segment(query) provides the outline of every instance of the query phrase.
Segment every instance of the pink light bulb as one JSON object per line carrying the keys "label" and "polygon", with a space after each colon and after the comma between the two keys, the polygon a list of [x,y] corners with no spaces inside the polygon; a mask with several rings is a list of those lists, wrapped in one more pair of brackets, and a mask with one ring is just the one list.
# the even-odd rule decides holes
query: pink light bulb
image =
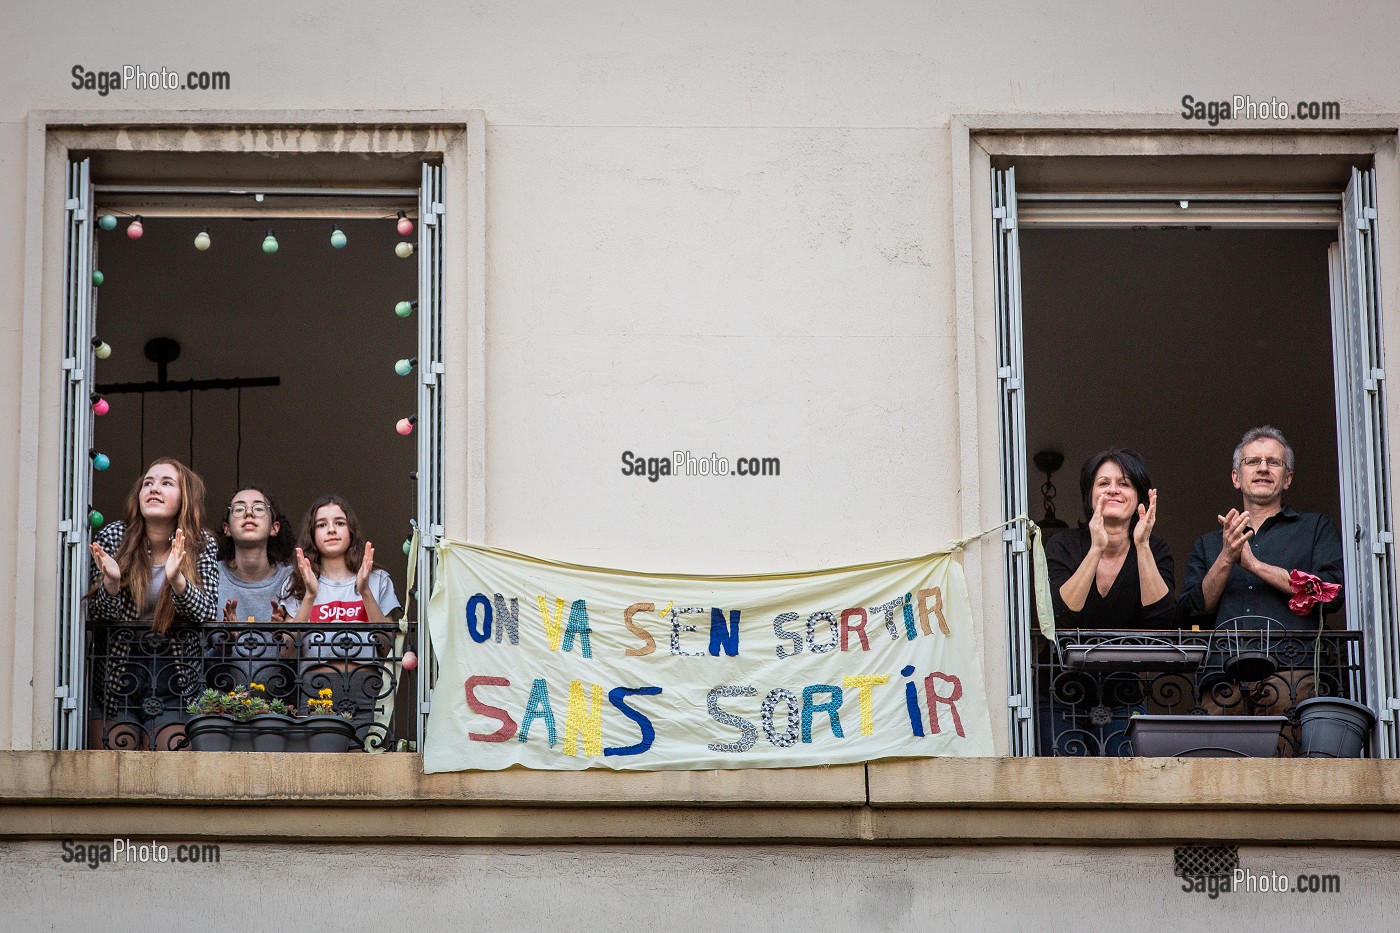
{"label": "pink light bulb", "polygon": [[95,415],[102,416],[108,413],[110,409],[108,401],[104,398],[99,398],[92,404],[92,410]]}
{"label": "pink light bulb", "polygon": [[126,232],[128,237],[133,240],[137,240],[141,238],[144,232],[144,229],[141,216],[137,215],[129,225]]}
{"label": "pink light bulb", "polygon": [[396,228],[398,233],[403,236],[407,236],[411,234],[415,228],[412,220],[406,216],[405,212],[399,211]]}
{"label": "pink light bulb", "polygon": [[405,652],[402,661],[402,666],[404,670],[411,671],[415,670],[418,665],[418,657],[414,651],[410,650]]}
{"label": "pink light bulb", "polygon": [[410,416],[399,420],[396,425],[396,430],[398,434],[406,436],[412,433],[416,417]]}

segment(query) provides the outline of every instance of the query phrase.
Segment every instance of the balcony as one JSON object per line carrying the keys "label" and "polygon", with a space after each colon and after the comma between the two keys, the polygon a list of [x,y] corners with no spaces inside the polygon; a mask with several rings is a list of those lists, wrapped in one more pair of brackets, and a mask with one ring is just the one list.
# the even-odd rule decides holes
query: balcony
{"label": "balcony", "polygon": [[85,692],[88,724],[87,749],[180,750],[189,746],[183,725],[190,717],[184,708],[207,687],[223,692],[254,682],[263,686],[265,696],[302,709],[329,688],[335,713],[347,714],[355,729],[356,750],[408,750],[417,748],[417,673],[402,668],[403,653],[416,643],[416,624],[409,623],[405,634],[394,624],[210,623],[202,626],[176,628],[163,635],[153,633],[146,624],[89,624]]}
{"label": "balcony", "polygon": [[[1279,740],[1279,754],[1288,758],[1298,754],[1297,703],[1311,696],[1337,696],[1365,703],[1362,633],[1353,631],[1305,631],[1245,627],[1213,631],[1171,631],[1060,629],[1055,646],[1041,638],[1035,666],[1037,751],[1041,756],[1133,756],[1128,724],[1134,714],[1247,716],[1280,715],[1289,718]],[[1315,663],[1318,687],[1313,689]]]}

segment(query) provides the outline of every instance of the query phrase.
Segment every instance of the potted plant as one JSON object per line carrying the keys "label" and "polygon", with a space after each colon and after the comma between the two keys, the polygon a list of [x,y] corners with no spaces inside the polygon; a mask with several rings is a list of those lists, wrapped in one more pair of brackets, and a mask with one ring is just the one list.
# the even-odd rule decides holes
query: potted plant
{"label": "potted plant", "polygon": [[322,688],[317,697],[308,700],[304,718],[300,721],[303,733],[302,742],[305,751],[324,753],[339,753],[347,750],[356,737],[351,714],[335,711],[331,688]]}
{"label": "potted plant", "polygon": [[1295,708],[1299,718],[1299,755],[1305,757],[1360,757],[1375,723],[1375,714],[1367,705],[1342,697],[1317,695],[1321,686],[1320,669],[1324,606],[1334,600],[1341,590],[1341,585],[1328,583],[1313,575],[1295,569],[1290,572],[1290,584],[1294,594],[1289,603],[1290,609],[1299,615],[1308,615],[1316,608],[1319,622],[1314,654],[1313,696],[1298,703]]}
{"label": "potted plant", "polygon": [[191,748],[197,751],[282,751],[286,749],[288,727],[295,723],[295,710],[279,699],[266,700],[264,684],[252,683],[246,686],[241,684],[226,693],[208,688],[193,702],[187,706],[187,712],[193,714],[186,724],[186,732]]}

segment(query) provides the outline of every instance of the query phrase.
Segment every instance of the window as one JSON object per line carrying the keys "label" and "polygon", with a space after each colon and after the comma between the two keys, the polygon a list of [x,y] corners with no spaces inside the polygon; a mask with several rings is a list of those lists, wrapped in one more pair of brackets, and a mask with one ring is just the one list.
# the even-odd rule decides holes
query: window
{"label": "window", "polygon": [[[1071,453],[1058,477],[1063,517],[1074,517],[1079,461],[1109,443],[1145,447],[1156,481],[1182,490],[1176,518],[1158,524],[1176,554],[1178,587],[1204,507],[1181,499],[1202,496],[1224,469],[1222,457],[1246,427],[1287,417],[1297,429],[1285,428],[1309,471],[1298,485],[1299,507],[1340,515],[1346,557],[1347,627],[1360,632],[1365,647],[1351,691],[1382,709],[1379,754],[1397,754],[1395,724],[1385,709],[1397,692],[1395,588],[1377,265],[1375,171],[1348,168],[1344,190],[1230,190],[1187,185],[1180,193],[1145,192],[1142,186],[1067,193],[1046,160],[1037,168],[1043,184],[1018,196],[1015,166],[992,174],[1003,509],[1006,517],[1039,513],[1028,492],[1028,454],[1052,437],[1079,436],[1088,448]],[[1034,753],[1036,732],[1029,552],[1019,532],[1005,546],[1011,745],[1014,754]],[[1095,342],[1110,349],[1090,378],[1084,350]],[[1246,376],[1213,384],[1200,370],[1233,372],[1237,366]],[[1340,467],[1338,482],[1329,475],[1333,449]],[[1287,378],[1263,385],[1271,372]],[[1253,327],[1258,340],[1240,341]]]}
{"label": "window", "polygon": [[[86,740],[84,624],[90,518],[99,502],[111,521],[136,474],[154,455],[175,454],[195,466],[209,482],[205,524],[217,525],[224,500],[240,483],[257,480],[274,486],[295,525],[310,497],[329,489],[348,492],[402,594],[405,561],[414,561],[422,594],[431,588],[431,549],[443,529],[443,229],[446,216],[442,166],[381,158],[376,185],[355,184],[367,159],[358,157],[339,188],[324,156],[300,166],[291,156],[275,170],[322,177],[316,186],[253,177],[264,160],[224,156],[216,163],[189,157],[182,165],[151,159],[169,177],[238,177],[222,184],[167,184],[160,178],[120,181],[140,153],[104,154],[112,182],[102,174],[103,154],[70,160],[66,180],[64,378],[55,720],[55,747],[80,749]],[[236,251],[238,258],[201,270],[193,235],[206,228],[213,250]],[[124,369],[96,359],[95,342],[120,347]],[[403,553],[410,517],[424,533],[418,554]],[[149,232],[138,243],[120,233],[142,211]],[[98,215],[111,211],[122,217],[119,231],[97,233]],[[100,238],[109,238],[102,287],[94,280]],[[397,209],[417,220],[409,238],[394,232]],[[334,223],[359,250],[339,250],[329,242]],[[280,257],[260,249],[268,229],[280,233]],[[395,420],[412,415],[414,441],[394,434]],[[112,411],[96,421],[92,403],[100,388]],[[405,238],[417,246],[413,257],[395,258],[394,245]],[[119,467],[93,477],[99,451]],[[395,359],[412,360],[408,380],[395,375]],[[425,625],[416,647],[429,657]],[[413,302],[407,314],[395,315],[398,302]],[[417,729],[420,735],[427,704],[421,701]]]}

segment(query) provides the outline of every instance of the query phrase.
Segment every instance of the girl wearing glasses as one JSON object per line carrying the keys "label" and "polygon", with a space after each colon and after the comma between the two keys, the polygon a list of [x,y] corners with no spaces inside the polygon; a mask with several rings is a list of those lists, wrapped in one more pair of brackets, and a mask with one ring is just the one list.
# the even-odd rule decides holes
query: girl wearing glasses
{"label": "girl wearing glasses", "polygon": [[288,611],[281,601],[293,572],[293,539],[289,524],[264,488],[254,483],[239,490],[230,500],[220,532],[218,548],[218,604],[222,606],[222,619],[226,622],[248,621],[279,622],[289,619]]}

